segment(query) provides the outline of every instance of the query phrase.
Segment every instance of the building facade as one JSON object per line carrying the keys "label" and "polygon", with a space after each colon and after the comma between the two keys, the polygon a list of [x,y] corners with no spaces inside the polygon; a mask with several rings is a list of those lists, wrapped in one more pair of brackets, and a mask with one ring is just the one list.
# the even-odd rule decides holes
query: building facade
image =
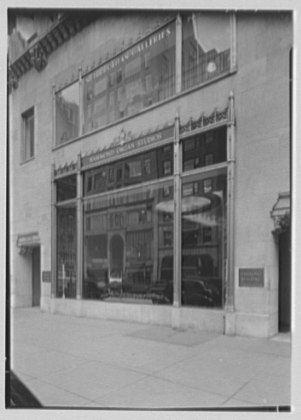
{"label": "building facade", "polygon": [[291,297],[290,274],[290,166],[292,74],[292,16],[291,12],[161,11],[142,12],[94,11],[30,13],[11,10],[9,14],[9,63],[10,225],[10,286],[12,306],[40,306],[42,310],[84,316],[131,320],[184,328],[190,327],[223,333],[268,337],[290,328]]}

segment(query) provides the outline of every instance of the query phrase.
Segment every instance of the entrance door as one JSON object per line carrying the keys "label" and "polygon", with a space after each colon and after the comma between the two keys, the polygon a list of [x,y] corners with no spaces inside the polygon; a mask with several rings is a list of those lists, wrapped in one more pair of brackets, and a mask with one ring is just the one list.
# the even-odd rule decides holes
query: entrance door
{"label": "entrance door", "polygon": [[32,257],[32,306],[39,306],[40,304],[41,287],[40,284],[40,247],[35,247],[33,248]]}
{"label": "entrance door", "polygon": [[279,237],[279,332],[286,332],[290,331],[291,323],[291,253],[290,234],[290,230],[280,234]]}

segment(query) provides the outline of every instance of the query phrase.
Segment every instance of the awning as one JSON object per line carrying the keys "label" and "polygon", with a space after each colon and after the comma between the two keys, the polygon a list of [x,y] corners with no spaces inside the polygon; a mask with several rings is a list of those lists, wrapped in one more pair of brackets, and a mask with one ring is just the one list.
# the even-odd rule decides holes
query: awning
{"label": "awning", "polygon": [[277,219],[279,217],[283,216],[288,213],[290,213],[290,195],[289,191],[284,193],[279,193],[278,198],[271,211],[271,216],[273,219]]}
{"label": "awning", "polygon": [[40,238],[38,232],[30,232],[30,233],[18,235],[17,240],[17,246],[19,249],[19,253],[23,255],[26,254],[30,254],[32,250],[33,247],[40,245]]}

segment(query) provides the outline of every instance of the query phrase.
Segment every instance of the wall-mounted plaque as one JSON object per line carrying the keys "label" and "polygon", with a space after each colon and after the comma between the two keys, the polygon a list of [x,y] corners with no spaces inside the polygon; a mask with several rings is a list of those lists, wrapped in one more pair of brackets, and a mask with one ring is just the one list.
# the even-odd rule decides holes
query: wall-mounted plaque
{"label": "wall-mounted plaque", "polygon": [[42,274],[42,281],[48,283],[52,282],[51,281],[51,271],[43,271]]}
{"label": "wall-mounted plaque", "polygon": [[264,287],[264,269],[262,268],[246,268],[242,269],[239,269],[239,287]]}

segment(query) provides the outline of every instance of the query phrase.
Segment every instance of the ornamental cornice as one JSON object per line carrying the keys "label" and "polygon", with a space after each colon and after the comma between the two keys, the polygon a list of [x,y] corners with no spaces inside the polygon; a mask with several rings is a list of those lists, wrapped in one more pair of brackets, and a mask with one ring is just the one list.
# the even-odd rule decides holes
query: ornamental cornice
{"label": "ornamental cornice", "polygon": [[18,87],[17,81],[28,71],[33,68],[40,72],[47,66],[48,57],[65,42],[74,36],[92,21],[96,18],[90,15],[82,14],[84,15],[64,15],[55,22],[46,33],[42,34],[33,45],[29,46],[15,59],[9,63],[8,70],[8,88],[9,92]]}
{"label": "ornamental cornice", "polygon": [[200,117],[195,119],[191,118],[184,124],[180,124],[180,135],[183,135],[209,126],[223,122],[227,122],[228,120],[228,105],[226,108],[220,111],[219,112],[216,108],[210,115],[206,116],[204,113],[200,115]]}

